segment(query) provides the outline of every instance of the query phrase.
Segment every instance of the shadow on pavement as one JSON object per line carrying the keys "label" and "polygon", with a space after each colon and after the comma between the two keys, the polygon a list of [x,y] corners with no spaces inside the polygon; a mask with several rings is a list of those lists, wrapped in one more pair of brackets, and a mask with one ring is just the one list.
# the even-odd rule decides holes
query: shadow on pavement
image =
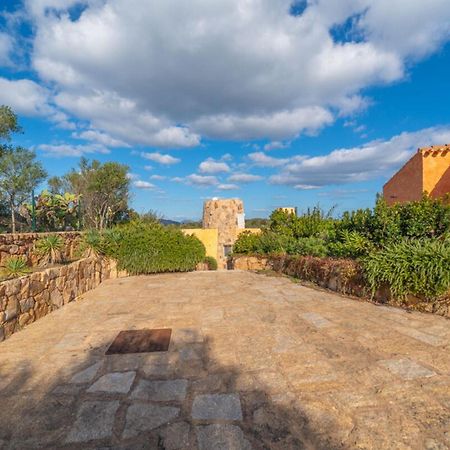
{"label": "shadow on pavement", "polygon": [[257,372],[242,372],[239,366],[225,364],[212,356],[216,343],[207,336],[199,336],[195,330],[175,330],[169,351],[149,354],[104,355],[111,342],[106,341],[88,350],[82,356],[78,353],[60,356],[72,361],[60,370],[53,370],[49,364],[44,373],[37,371],[33,361],[8,362],[0,367],[0,449],[167,449],[205,449],[209,450],[242,449],[343,449],[339,428],[324,410],[315,415],[313,421],[299,399],[277,386],[276,379],[267,386]]}

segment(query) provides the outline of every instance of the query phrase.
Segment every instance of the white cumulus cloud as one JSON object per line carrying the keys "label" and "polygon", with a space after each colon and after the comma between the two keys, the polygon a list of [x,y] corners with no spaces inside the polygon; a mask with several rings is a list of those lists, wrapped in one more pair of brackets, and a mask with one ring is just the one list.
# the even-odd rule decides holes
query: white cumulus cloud
{"label": "white cumulus cloud", "polygon": [[157,187],[153,184],[149,182],[141,180],[136,180],[133,182],[133,186],[139,189],[149,190],[153,190]]}
{"label": "white cumulus cloud", "polygon": [[145,159],[153,161],[163,165],[173,165],[179,163],[181,160],[172,156],[167,154],[163,154],[156,152],[150,153],[146,152],[142,152],[141,155]]}
{"label": "white cumulus cloud", "polygon": [[[169,148],[199,146],[202,137],[238,140],[267,139],[271,141],[291,140],[303,133],[314,133],[333,122],[336,116],[351,114],[369,105],[362,93],[368,87],[397,81],[404,76],[406,63],[423,57],[435,51],[449,39],[450,11],[447,0],[316,0],[307,2],[305,12],[295,17],[289,14],[292,0],[192,0],[188,2],[167,0],[26,0],[25,7],[34,28],[31,59],[33,68],[43,82],[51,86],[55,104],[69,115],[88,121],[92,128],[123,142]],[[80,17],[71,17],[68,10],[75,5],[84,6]],[[37,108],[30,102],[19,106],[29,111]]]}
{"label": "white cumulus cloud", "polygon": [[450,143],[450,126],[426,128],[415,132],[405,132],[386,140],[373,141],[359,147],[337,149],[325,155],[316,157],[294,156],[284,163],[279,173],[272,176],[269,180],[275,184],[291,185],[300,189],[307,187],[314,187],[370,180],[379,177],[389,177],[407,161],[419,147]]}
{"label": "white cumulus cloud", "polygon": [[199,168],[199,172],[205,174],[214,174],[223,172],[227,172],[231,171],[229,166],[226,162],[220,161],[216,161],[212,158],[208,158],[208,159],[200,163]]}

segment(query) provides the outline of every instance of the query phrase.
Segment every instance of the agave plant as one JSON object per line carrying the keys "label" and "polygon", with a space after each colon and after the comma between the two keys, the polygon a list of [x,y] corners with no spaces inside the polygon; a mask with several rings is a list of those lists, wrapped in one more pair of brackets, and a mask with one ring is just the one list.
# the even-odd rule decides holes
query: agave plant
{"label": "agave plant", "polygon": [[23,276],[27,274],[31,271],[27,264],[27,261],[25,257],[20,257],[14,256],[10,257],[2,264],[0,273],[3,278],[10,279],[15,278]]}
{"label": "agave plant", "polygon": [[77,250],[78,256],[83,257],[90,257],[94,256],[97,257],[103,253],[102,248],[102,237],[100,233],[96,230],[92,229],[84,233],[83,237],[79,245]]}
{"label": "agave plant", "polygon": [[63,240],[60,236],[56,235],[49,235],[38,240],[35,245],[37,254],[42,258],[41,265],[55,264],[62,261],[61,249],[63,248]]}

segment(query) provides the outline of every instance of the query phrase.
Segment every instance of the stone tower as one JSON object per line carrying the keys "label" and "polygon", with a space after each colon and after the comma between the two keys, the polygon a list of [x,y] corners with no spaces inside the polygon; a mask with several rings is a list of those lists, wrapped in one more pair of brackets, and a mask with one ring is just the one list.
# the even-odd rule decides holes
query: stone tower
{"label": "stone tower", "polygon": [[228,255],[231,251],[240,231],[245,228],[245,218],[243,201],[239,199],[212,199],[204,202],[203,215],[203,228],[214,228],[218,230],[218,247],[217,251],[219,268],[226,268]]}

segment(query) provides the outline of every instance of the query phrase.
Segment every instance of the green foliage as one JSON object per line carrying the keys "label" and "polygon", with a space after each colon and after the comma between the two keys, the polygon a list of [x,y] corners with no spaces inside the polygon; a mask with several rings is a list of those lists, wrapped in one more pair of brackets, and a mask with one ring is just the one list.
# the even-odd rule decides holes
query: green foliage
{"label": "green foliage", "polygon": [[328,253],[327,244],[325,240],[321,238],[317,237],[306,237],[302,238],[299,238],[289,250],[287,253],[290,254],[306,256],[325,257]]}
{"label": "green foliage", "polygon": [[[44,190],[38,197],[36,201],[35,209],[37,229],[45,231],[61,231],[69,229],[75,229],[79,228],[79,219],[78,215],[79,199],[77,195],[69,193],[59,194],[54,194]],[[26,215],[27,220],[31,223],[32,217],[32,205],[26,203],[21,211],[21,215]]]}
{"label": "green foliage", "polygon": [[128,215],[129,187],[130,182],[127,176],[128,170],[127,166],[114,162],[101,163],[95,160],[91,162],[82,157],[78,170],[73,170],[61,178],[52,177],[51,182],[51,190],[56,191],[65,190],[81,197],[84,225],[89,228],[94,228],[102,230],[113,225],[129,219]]}
{"label": "green foliage", "polygon": [[382,197],[378,198],[373,210],[367,209],[344,213],[341,220],[337,221],[335,225],[338,238],[343,231],[356,232],[368,238],[376,247],[380,248],[388,244],[401,241],[405,238],[412,238],[417,239],[438,237],[446,233],[450,228],[450,203],[444,199],[434,199],[426,195],[419,201],[388,206]]}
{"label": "green foliage", "polygon": [[15,278],[23,276],[27,274],[31,271],[27,264],[27,261],[25,257],[19,257],[13,256],[6,259],[6,261],[2,264],[0,272],[1,277],[7,279]]}
{"label": "green foliage", "polygon": [[36,253],[43,258],[42,264],[45,265],[49,263],[53,264],[61,262],[61,250],[63,249],[64,243],[63,239],[58,235],[49,235],[43,237],[36,241],[35,245]]}
{"label": "green foliage", "polygon": [[394,297],[401,298],[410,293],[428,299],[433,299],[449,291],[450,287],[450,240],[421,239],[419,240],[405,240],[387,245],[381,250],[373,252],[363,259],[363,265],[368,282],[373,292],[384,284],[389,285]]}
{"label": "green foliage", "polygon": [[18,122],[17,116],[9,106],[0,105],[0,140],[10,141],[11,137],[11,134],[23,131]]}
{"label": "green foliage", "polygon": [[194,236],[186,236],[180,230],[173,227],[166,227],[154,222],[135,221],[115,228],[110,232],[102,235],[103,240],[101,247],[106,255],[117,259],[119,268],[125,270],[134,275],[163,272],[180,272],[194,270],[197,264],[205,260],[205,249],[202,243]]}
{"label": "green foliage", "polygon": [[35,161],[35,153],[24,148],[20,147],[11,147],[9,146],[4,148],[4,152],[0,160],[0,195],[6,199],[11,213],[11,228],[14,233],[16,229],[16,211],[20,205],[30,198],[32,190],[38,186],[46,178],[46,173],[40,162]]}
{"label": "green foliage", "polygon": [[332,216],[332,210],[326,213],[321,208],[317,206],[311,209],[310,208],[304,213],[299,216],[287,212],[283,210],[276,210],[271,214],[268,225],[266,229],[279,234],[296,238],[315,237],[325,236],[332,230],[334,223]]}
{"label": "green foliage", "polygon": [[355,231],[351,231],[344,229],[339,234],[336,241],[328,243],[328,251],[329,255],[341,258],[358,258],[366,255],[374,249],[374,246],[370,240],[360,232]]}
{"label": "green foliage", "polygon": [[213,270],[214,271],[218,269],[218,265],[217,261],[214,257],[208,256],[206,256],[204,260],[204,261],[207,265],[209,270]]}
{"label": "green foliage", "polygon": [[239,236],[233,247],[233,252],[237,254],[247,254],[258,253],[260,238],[260,236],[249,231],[243,231]]}

